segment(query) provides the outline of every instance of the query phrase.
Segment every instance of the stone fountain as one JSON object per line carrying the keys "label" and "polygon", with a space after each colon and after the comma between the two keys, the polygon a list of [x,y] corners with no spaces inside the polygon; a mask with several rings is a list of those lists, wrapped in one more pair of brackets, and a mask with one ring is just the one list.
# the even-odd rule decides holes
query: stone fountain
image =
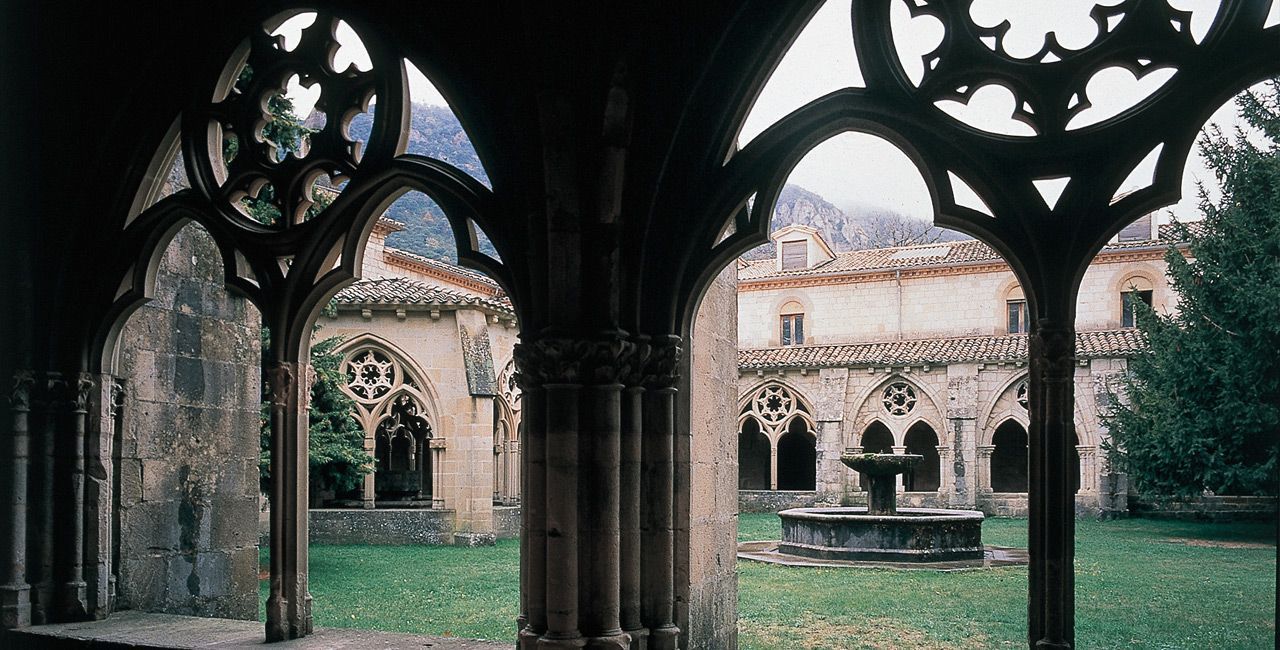
{"label": "stone fountain", "polygon": [[863,475],[868,493],[868,507],[800,508],[785,510],[778,513],[782,521],[782,541],[776,550],[780,553],[817,559],[906,563],[983,561],[984,555],[980,529],[985,515],[977,511],[921,508],[896,508],[896,476],[909,471],[924,458],[920,455],[863,453],[842,455],[841,462]]}

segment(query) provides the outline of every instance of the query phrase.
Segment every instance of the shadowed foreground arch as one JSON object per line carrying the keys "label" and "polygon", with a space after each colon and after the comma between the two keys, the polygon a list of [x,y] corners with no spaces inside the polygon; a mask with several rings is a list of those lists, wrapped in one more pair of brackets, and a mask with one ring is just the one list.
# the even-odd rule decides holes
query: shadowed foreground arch
{"label": "shadowed foreground arch", "polygon": [[[90,607],[79,590],[106,590],[111,562],[86,545],[83,533],[111,503],[85,499],[86,472],[103,460],[90,406],[109,402],[110,369],[102,353],[119,314],[167,223],[150,217],[179,203],[220,245],[229,285],[255,300],[274,335],[266,357],[274,464],[268,639],[306,636],[312,627],[307,581],[305,381],[311,320],[331,295],[356,275],[360,246],[385,202],[407,188],[426,190],[451,218],[463,265],[486,270],[513,298],[523,334],[516,360],[524,404],[520,646],[524,648],[627,647],[644,637],[652,650],[673,650],[683,635],[715,643],[690,602],[677,598],[676,491],[686,489],[675,440],[687,429],[690,332],[694,309],[713,277],[743,251],[766,241],[769,211],[790,169],[811,146],[837,132],[862,130],[890,138],[921,166],[941,225],[980,235],[1008,259],[1025,291],[1030,318],[1028,647],[1066,649],[1073,645],[1073,500],[1064,472],[1070,471],[1075,293],[1082,273],[1101,244],[1133,218],[1178,199],[1181,166],[1201,124],[1229,96],[1280,69],[1280,30],[1265,25],[1267,2],[1225,0],[1201,43],[1187,36],[1187,15],[1159,1],[1125,3],[1126,17],[1093,44],[1078,51],[1045,45],[1055,64],[1031,64],[1002,51],[996,31],[973,28],[965,3],[907,3],[910,13],[939,19],[946,34],[918,80],[909,79],[896,55],[887,0],[854,2],[850,25],[867,88],[838,90],[801,107],[734,152],[733,144],[753,98],[818,3],[748,0],[677,12],[646,4],[511,6],[491,0],[450,4],[319,4],[318,27],[292,55],[280,52],[261,26],[272,6],[232,0],[214,5],[148,2],[123,16],[114,5],[7,7],[4,65],[22,66],[4,100],[11,123],[27,125],[9,149],[34,152],[6,192],[12,209],[0,262],[12,295],[5,313],[0,375],[15,379],[4,446],[0,574],[0,608],[6,628],[31,621],[26,536],[67,531],[50,559],[60,578],[53,601],[36,603],[51,620],[71,621],[109,614],[109,601]],[[406,58],[422,66],[454,105],[491,177],[492,191],[444,161],[402,155]],[[251,137],[262,118],[252,99],[267,96],[293,67],[323,86],[329,131],[304,158],[267,163],[271,147]],[[1094,71],[1111,65],[1139,73],[1178,68],[1160,89],[1116,116],[1081,129],[1066,126],[1092,103],[1082,87]],[[309,219],[268,227],[239,216],[230,203],[269,180],[291,214],[317,173],[348,179],[334,204]],[[935,101],[966,100],[993,77],[1013,87],[1019,119],[1037,132],[1025,138],[990,134],[940,113]],[[194,186],[136,215],[135,199],[147,190],[149,164],[179,114],[184,155]],[[346,19],[370,50],[372,71],[330,71],[323,60],[337,19]],[[366,109],[371,90],[377,94],[375,125],[361,155],[338,135],[348,112]],[[54,473],[29,475],[28,441],[46,445],[57,432],[69,450]],[[1131,168],[1161,145],[1152,185],[1111,200]],[[213,165],[224,127],[244,136],[226,177]],[[225,96],[244,56],[261,72],[238,96]],[[1053,206],[1038,192],[1035,180],[1070,178]],[[487,234],[502,261],[475,251],[476,228]],[[68,380],[77,390],[48,399],[49,379]],[[990,210],[990,216],[956,198],[966,186]],[[27,516],[46,508],[55,491],[62,497],[53,519]],[[57,12],[56,29],[41,20]]]}

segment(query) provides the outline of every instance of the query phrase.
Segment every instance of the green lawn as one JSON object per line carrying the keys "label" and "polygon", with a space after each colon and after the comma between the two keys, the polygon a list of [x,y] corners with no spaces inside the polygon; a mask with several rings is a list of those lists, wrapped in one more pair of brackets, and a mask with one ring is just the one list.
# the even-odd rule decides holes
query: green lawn
{"label": "green lawn", "polygon": [[[1083,648],[1271,648],[1274,632],[1275,527],[1267,524],[1204,524],[1131,519],[1107,522],[1081,521],[1077,523],[1077,646]],[[978,648],[1025,647],[1026,567],[951,573],[915,571],[802,569],[739,561],[739,625],[742,648]],[[518,604],[518,542],[506,539],[489,548],[318,546],[311,547],[311,586],[316,624],[507,640],[513,638]],[[1026,520],[990,518],[984,526],[984,542],[1025,547]],[[765,514],[741,516],[739,539],[776,539],[780,532],[777,517]]]}

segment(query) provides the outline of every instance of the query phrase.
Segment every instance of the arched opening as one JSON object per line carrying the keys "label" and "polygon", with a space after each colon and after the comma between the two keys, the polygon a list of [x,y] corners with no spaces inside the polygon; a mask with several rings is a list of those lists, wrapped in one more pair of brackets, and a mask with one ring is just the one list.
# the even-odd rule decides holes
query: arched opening
{"label": "arched opening", "polygon": [[1028,486],[1027,432],[1021,424],[1013,420],[1007,420],[998,427],[992,439],[994,447],[991,457],[991,486],[994,492],[1027,492]]}
{"label": "arched opening", "polygon": [[739,477],[739,490],[770,490],[770,460],[771,450],[769,441],[760,428],[759,423],[753,416],[743,420],[738,437]]}
{"label": "arched opening", "polygon": [[816,486],[816,438],[808,429],[806,421],[796,417],[788,426],[787,432],[778,439],[778,490],[814,490]]}
{"label": "arched opening", "polygon": [[940,460],[937,448],[938,444],[937,435],[929,424],[922,421],[912,425],[905,437],[906,454],[918,454],[925,457],[914,469],[903,476],[904,487],[906,491],[937,491],[940,486]]}
{"label": "arched opening", "polygon": [[[893,453],[893,437],[886,425],[877,420],[871,423],[864,432],[861,439],[861,446],[864,453]],[[859,485],[866,489],[867,485],[860,473],[858,477]]]}

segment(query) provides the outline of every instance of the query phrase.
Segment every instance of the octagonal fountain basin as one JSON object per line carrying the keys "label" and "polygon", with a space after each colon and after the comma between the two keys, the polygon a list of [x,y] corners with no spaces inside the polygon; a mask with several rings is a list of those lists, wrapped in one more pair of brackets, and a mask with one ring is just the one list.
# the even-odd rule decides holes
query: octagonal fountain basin
{"label": "octagonal fountain basin", "polygon": [[782,526],[782,540],[777,549],[780,553],[827,560],[872,561],[907,563],[947,562],[984,559],[984,549],[981,538],[981,526],[985,516],[978,511],[919,508],[901,508],[894,514],[868,514],[867,508],[855,507],[833,508],[797,508],[778,512]]}

